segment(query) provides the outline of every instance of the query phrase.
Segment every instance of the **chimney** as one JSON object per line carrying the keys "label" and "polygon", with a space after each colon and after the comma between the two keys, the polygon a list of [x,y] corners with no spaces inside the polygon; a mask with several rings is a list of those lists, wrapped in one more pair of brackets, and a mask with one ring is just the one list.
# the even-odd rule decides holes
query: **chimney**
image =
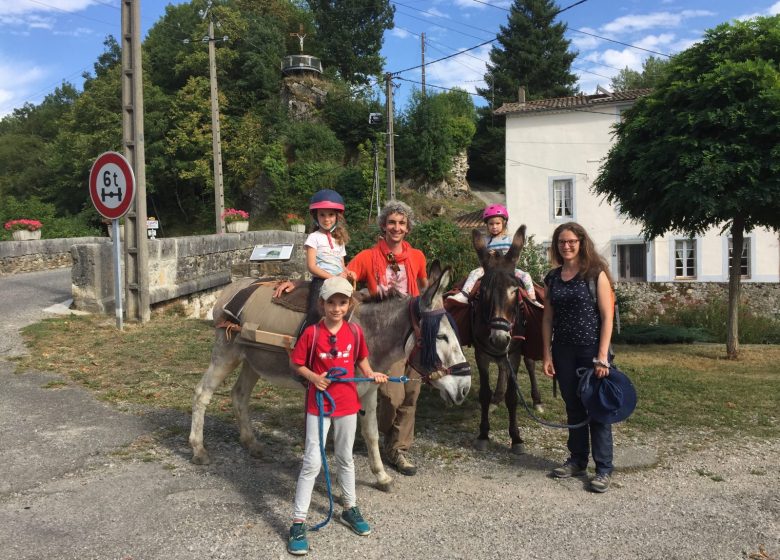
{"label": "chimney", "polygon": [[519,86],[518,91],[518,103],[524,104],[526,100],[526,90],[525,86]]}

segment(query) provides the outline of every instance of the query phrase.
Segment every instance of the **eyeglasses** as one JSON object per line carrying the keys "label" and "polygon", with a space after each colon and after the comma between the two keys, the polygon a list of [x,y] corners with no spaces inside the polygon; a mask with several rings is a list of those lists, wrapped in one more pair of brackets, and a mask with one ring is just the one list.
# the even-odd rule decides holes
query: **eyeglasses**
{"label": "eyeglasses", "polygon": [[330,334],[328,340],[329,344],[333,345],[329,352],[331,356],[331,357],[335,359],[338,355],[339,352],[335,345],[337,340],[337,336],[332,334]]}
{"label": "eyeglasses", "polygon": [[397,273],[400,271],[400,267],[398,263],[396,262],[394,254],[391,252],[387,254],[386,258],[388,262],[388,266],[393,270],[393,272]]}
{"label": "eyeglasses", "polygon": [[558,245],[562,247],[565,246],[575,246],[575,245],[579,244],[580,240],[578,239],[559,239],[558,241]]}

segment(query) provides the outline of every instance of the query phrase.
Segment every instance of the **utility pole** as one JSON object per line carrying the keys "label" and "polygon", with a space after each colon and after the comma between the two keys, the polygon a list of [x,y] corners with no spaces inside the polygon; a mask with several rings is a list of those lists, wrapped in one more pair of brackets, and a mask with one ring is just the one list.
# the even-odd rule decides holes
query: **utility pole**
{"label": "utility pole", "polygon": [[125,242],[126,312],[127,318],[145,322],[150,321],[150,308],[147,234],[146,230],[147,210],[146,205],[143,90],[142,75],[140,0],[122,0],[121,10],[122,118],[122,132],[124,155],[132,166],[136,182],[136,189],[133,209],[125,217]]}
{"label": "utility pole", "polygon": [[393,109],[393,94],[392,73],[385,73],[386,87],[386,99],[387,131],[386,154],[387,187],[390,200],[396,200],[395,191],[394,151],[393,120],[394,107]]}
{"label": "utility pole", "polygon": [[[208,50],[209,54],[210,88],[212,127],[213,168],[215,197],[215,217],[217,233],[225,233],[225,223],[222,215],[224,211],[224,188],[223,183],[219,112],[218,101],[218,93],[216,71],[214,26],[213,18],[209,12]],[[208,9],[210,13],[211,4],[209,1]]]}
{"label": "utility pole", "polygon": [[421,59],[422,64],[421,69],[422,96],[426,98],[426,87],[425,64],[425,34],[423,31],[421,34],[421,55],[422,61]]}

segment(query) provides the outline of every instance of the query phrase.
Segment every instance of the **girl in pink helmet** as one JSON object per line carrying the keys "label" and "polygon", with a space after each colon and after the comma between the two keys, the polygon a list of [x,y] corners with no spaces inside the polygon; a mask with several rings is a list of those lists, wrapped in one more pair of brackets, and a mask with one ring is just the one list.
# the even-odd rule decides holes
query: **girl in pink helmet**
{"label": "girl in pink helmet", "polygon": [[[486,235],[487,249],[492,252],[503,254],[508,251],[512,243],[512,237],[507,230],[509,215],[505,206],[498,204],[491,204],[484,209],[482,217],[486,227]],[[470,272],[460,292],[449,297],[463,303],[468,303],[469,297],[476,283],[484,274],[484,268],[480,267]],[[530,301],[538,307],[544,307],[537,301],[532,280],[528,273],[517,268],[514,273],[527,293]]]}

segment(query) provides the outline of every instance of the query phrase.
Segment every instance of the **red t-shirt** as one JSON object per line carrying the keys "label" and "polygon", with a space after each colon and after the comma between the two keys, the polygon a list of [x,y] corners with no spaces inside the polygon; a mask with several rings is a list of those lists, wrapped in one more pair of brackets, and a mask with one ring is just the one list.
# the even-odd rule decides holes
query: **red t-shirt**
{"label": "red t-shirt", "polygon": [[[342,378],[354,378],[354,364],[369,355],[362,331],[358,325],[354,325],[359,336],[357,342],[349,325],[344,321],[335,336],[335,343],[330,342],[332,336],[325,325],[323,320],[316,325],[317,338],[314,342],[315,325],[311,325],[306,328],[293,349],[291,357],[293,363],[306,366],[317,374],[328,372],[331,367],[342,367],[348,372]],[[332,382],[327,390],[335,402],[334,417],[356,414],[361,408],[355,383]],[[315,415],[319,413],[316,402],[317,388],[310,384],[307,390],[307,412]],[[325,412],[331,412],[330,400],[323,398]],[[312,363],[308,363],[311,355]],[[311,351],[314,344],[314,352]]]}

